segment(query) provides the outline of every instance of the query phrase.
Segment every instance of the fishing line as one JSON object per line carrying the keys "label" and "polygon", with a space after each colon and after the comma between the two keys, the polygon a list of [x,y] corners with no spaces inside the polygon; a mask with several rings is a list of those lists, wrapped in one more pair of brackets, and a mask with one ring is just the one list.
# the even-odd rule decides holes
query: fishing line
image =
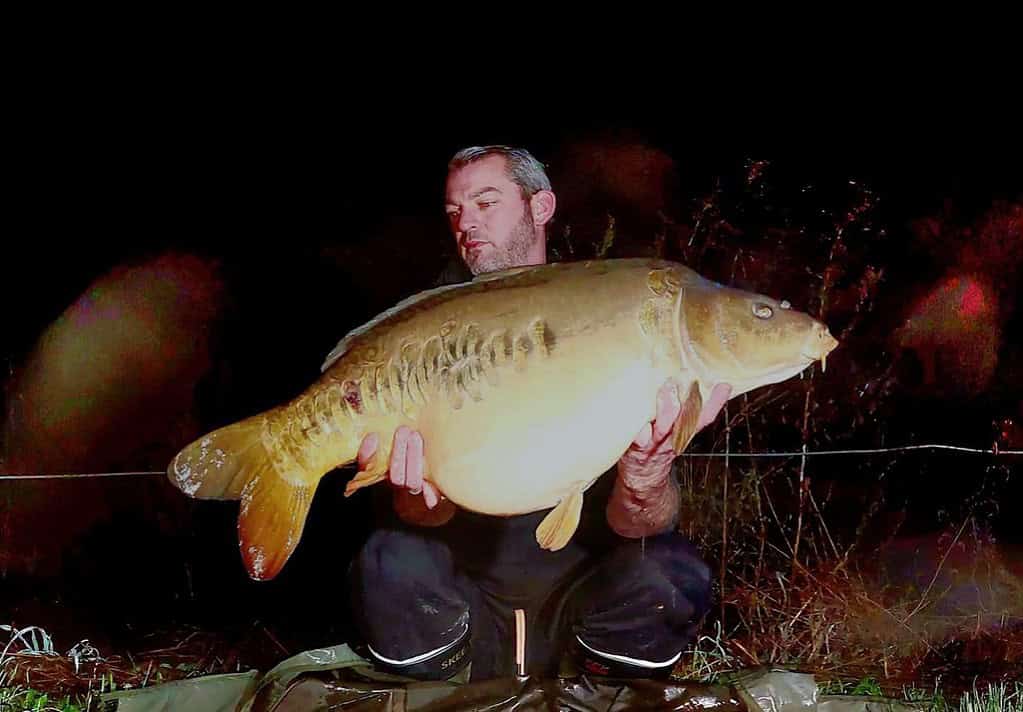
{"label": "fishing line", "polygon": [[73,479],[96,478],[119,477],[143,476],[166,475],[166,471],[134,471],[130,472],[81,473],[53,474],[28,474],[0,475],[0,480],[29,480],[52,479]]}
{"label": "fishing line", "polygon": [[868,449],[771,452],[743,453],[682,453],[679,457],[743,457],[748,458],[771,457],[795,457],[825,455],[861,455],[919,450],[947,450],[977,454],[985,454],[997,456],[1010,455],[1023,455],[1023,450],[984,449],[942,444],[922,444],[915,445]]}
{"label": "fishing line", "polygon": [[[795,457],[837,455],[865,455],[924,450],[946,450],[965,453],[990,455],[998,457],[1023,455],[1023,450],[1011,450],[975,448],[943,444],[922,444],[882,448],[808,451],[760,452],[683,453],[678,457],[695,458],[736,458]],[[134,471],[127,472],[48,474],[0,475],[0,480],[75,479],[167,475],[166,471]]]}

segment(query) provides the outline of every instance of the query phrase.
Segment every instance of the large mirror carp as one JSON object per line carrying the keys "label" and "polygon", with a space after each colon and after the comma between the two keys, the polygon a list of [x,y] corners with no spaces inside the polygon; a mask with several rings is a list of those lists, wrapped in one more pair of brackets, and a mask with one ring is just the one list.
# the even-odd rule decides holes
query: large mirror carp
{"label": "large mirror carp", "polygon": [[363,436],[376,431],[381,443],[370,467],[348,482],[346,494],[385,480],[393,433],[401,424],[422,432],[426,463],[425,478],[458,507],[501,517],[552,508],[537,530],[537,545],[551,550],[565,546],[577,527],[585,490],[620,458],[644,423],[654,418],[657,391],[669,376],[677,380],[683,409],[676,427],[675,452],[681,452],[695,433],[699,408],[717,382],[732,384],[732,397],[792,377],[828,355],[838,344],[824,324],[771,297],[722,286],[677,263],[648,259],[613,259],[535,266],[482,275],[472,281],[425,291],[405,300],[347,335],[327,357],[319,379],[291,401],[212,432],[185,447],[167,468],[171,482],[192,498],[241,499],[238,527],[241,555],[251,578],[265,580],[277,575],[299,542],[319,479],[335,468],[355,461]]}

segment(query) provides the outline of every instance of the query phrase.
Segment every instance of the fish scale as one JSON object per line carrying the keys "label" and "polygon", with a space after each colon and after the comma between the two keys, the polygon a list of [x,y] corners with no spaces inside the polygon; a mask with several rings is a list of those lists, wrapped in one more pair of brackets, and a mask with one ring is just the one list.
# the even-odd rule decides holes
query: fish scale
{"label": "fish scale", "polygon": [[675,380],[683,407],[674,429],[674,447],[680,453],[695,433],[703,403],[716,383],[732,384],[732,397],[796,375],[838,345],[823,324],[773,298],[720,285],[675,262],[644,259],[618,259],[542,265],[483,275],[470,282],[426,290],[399,303],[344,337],[323,362],[321,377],[293,400],[216,430],[182,449],[167,469],[172,482],[191,498],[243,499],[239,517],[239,545],[250,577],[267,580],[277,575],[298,544],[317,484],[328,471],[355,461],[363,437],[378,433],[380,445],[371,463],[346,484],[346,497],[385,479],[394,431],[402,425],[420,431],[424,440],[425,479],[456,506],[497,517],[550,509],[536,533],[537,545],[553,551],[564,546],[575,533],[586,489],[623,455],[644,423],[654,419],[657,389],[668,379]]}

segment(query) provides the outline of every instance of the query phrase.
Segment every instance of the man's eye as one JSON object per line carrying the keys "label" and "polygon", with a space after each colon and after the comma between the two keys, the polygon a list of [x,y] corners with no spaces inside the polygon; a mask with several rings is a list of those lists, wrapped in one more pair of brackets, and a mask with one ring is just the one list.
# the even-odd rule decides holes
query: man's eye
{"label": "man's eye", "polygon": [[480,208],[485,208],[490,207],[496,204],[496,201],[483,201],[479,203]]}

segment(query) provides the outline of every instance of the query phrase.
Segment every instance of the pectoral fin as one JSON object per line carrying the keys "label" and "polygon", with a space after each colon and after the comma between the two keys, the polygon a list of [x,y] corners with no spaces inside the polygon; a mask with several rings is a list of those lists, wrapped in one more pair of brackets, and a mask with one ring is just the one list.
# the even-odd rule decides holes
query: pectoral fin
{"label": "pectoral fin", "polygon": [[359,471],[354,478],[347,483],[344,494],[347,497],[351,496],[353,493],[362,488],[374,485],[386,479],[388,470],[389,452],[382,455],[378,452],[365,470]]}
{"label": "pectoral fin", "polygon": [[580,519],[584,494],[583,487],[573,491],[565,498],[545,517],[536,530],[536,539],[541,548],[553,551],[563,548],[571,538],[577,529]]}
{"label": "pectoral fin", "polygon": [[703,403],[699,386],[697,382],[693,380],[687,397],[683,403],[678,417],[674,426],[674,451],[676,456],[682,452],[689,443],[697,431]]}

